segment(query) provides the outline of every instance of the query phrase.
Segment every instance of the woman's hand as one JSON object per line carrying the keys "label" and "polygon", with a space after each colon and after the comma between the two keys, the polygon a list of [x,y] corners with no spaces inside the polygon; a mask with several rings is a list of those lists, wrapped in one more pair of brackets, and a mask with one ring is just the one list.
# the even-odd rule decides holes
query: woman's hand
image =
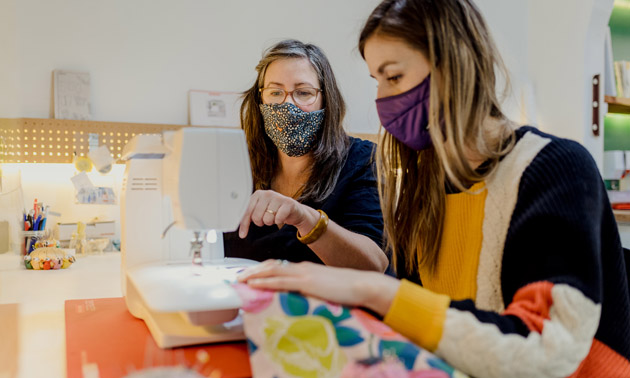
{"label": "woman's hand", "polygon": [[[348,230],[337,224],[333,220],[329,220],[326,230],[318,239],[307,245],[326,265],[349,267],[357,269],[384,271],[388,263],[386,255],[373,240],[366,236]],[[246,238],[252,222],[260,227],[276,224],[280,228],[286,224],[296,227],[300,235],[306,235],[314,229],[320,219],[321,215],[318,211],[291,198],[271,190],[257,190],[252,194],[246,211],[239,225],[239,238]]]}
{"label": "woman's hand", "polygon": [[289,291],[293,291],[344,305],[366,307],[384,316],[387,312],[395,295],[400,283],[397,279],[375,272],[367,272],[350,269],[329,267],[308,262],[294,263],[282,262],[278,260],[269,260],[247,270],[238,277],[239,282],[245,282],[253,288]]}
{"label": "woman's hand", "polygon": [[244,238],[247,236],[251,222],[260,227],[264,225],[271,225],[275,224],[281,227],[285,224],[296,226],[299,230],[306,229],[306,233],[313,228],[319,219],[320,215],[317,211],[290,198],[271,190],[257,190],[252,195],[247,209],[240,223],[239,230],[239,237]]}

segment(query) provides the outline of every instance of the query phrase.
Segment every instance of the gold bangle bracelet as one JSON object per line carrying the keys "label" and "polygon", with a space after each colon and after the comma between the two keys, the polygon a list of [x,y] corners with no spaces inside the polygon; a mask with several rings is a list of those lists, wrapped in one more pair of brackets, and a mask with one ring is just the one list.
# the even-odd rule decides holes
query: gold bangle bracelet
{"label": "gold bangle bracelet", "polygon": [[298,240],[304,244],[310,244],[314,242],[320,238],[322,234],[326,231],[329,219],[326,213],[321,210],[316,210],[320,213],[320,217],[317,223],[309,233],[303,236],[300,235],[298,230],[297,235]]}

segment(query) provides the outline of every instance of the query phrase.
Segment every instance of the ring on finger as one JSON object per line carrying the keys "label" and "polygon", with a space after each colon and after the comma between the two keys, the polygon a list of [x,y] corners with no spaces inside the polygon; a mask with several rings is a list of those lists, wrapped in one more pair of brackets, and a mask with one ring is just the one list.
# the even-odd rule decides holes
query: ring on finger
{"label": "ring on finger", "polygon": [[288,260],[284,259],[282,260],[276,260],[276,264],[284,267],[285,266],[289,265],[291,263]]}
{"label": "ring on finger", "polygon": [[264,211],[270,214],[275,215],[276,213],[276,211],[269,209],[267,209]]}

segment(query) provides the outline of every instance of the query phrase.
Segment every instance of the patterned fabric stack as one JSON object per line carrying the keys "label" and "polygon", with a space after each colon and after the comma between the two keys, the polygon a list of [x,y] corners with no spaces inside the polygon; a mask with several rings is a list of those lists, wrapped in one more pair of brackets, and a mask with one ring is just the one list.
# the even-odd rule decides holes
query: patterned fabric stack
{"label": "patterned fabric stack", "polygon": [[263,378],[270,377],[371,377],[458,378],[466,376],[432,354],[418,347],[371,315],[360,309],[348,308],[292,293],[254,290],[245,285],[240,284],[235,286],[244,302],[244,321],[253,376]]}

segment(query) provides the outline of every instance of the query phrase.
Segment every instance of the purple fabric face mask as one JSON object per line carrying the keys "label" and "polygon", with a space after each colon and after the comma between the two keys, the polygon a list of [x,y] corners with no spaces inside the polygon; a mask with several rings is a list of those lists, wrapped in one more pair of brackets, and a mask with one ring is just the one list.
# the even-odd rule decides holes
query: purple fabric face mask
{"label": "purple fabric face mask", "polygon": [[428,129],[429,113],[430,76],[427,76],[420,84],[404,93],[388,97],[377,99],[376,102],[377,111],[381,122],[386,131],[393,135],[396,139],[414,150],[419,151],[426,149],[432,146],[432,140]]}

